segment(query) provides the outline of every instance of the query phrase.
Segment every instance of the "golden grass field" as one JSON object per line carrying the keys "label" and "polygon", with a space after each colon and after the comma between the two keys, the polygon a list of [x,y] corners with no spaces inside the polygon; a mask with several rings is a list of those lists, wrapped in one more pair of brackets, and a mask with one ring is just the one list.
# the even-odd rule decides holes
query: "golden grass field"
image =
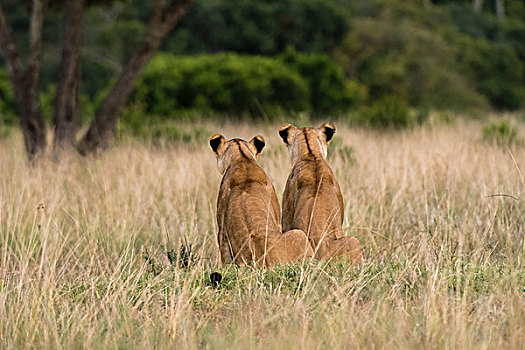
{"label": "golden grass field", "polygon": [[[452,125],[424,126],[411,131],[383,133],[343,127],[339,122],[337,135],[329,151],[329,161],[340,184],[345,202],[345,234],[357,236],[364,249],[366,264],[355,268],[340,262],[328,264],[313,262],[301,265],[259,269],[220,266],[216,238],[215,206],[220,177],[206,138],[185,144],[163,144],[124,139],[95,159],[64,155],[61,161],[45,160],[33,167],[27,163],[20,136],[16,133],[0,143],[0,349],[43,348],[55,349],[94,348],[324,349],[397,348],[520,349],[525,343],[525,148],[517,147],[506,148],[482,141],[480,123],[459,121]],[[281,197],[290,166],[287,153],[277,134],[279,125],[209,124],[199,127],[231,137],[249,138],[261,132],[268,144],[259,161]],[[210,287],[208,280],[212,271],[221,271],[224,277],[220,288]],[[194,259],[180,258],[180,247],[190,245]],[[191,263],[186,269],[172,258]],[[515,197],[492,196],[499,193]]]}

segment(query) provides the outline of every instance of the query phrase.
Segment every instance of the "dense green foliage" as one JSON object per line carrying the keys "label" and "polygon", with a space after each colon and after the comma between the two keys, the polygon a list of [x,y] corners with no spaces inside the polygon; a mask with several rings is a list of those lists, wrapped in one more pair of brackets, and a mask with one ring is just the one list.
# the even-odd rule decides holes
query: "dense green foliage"
{"label": "dense green foliage", "polygon": [[[189,110],[205,115],[222,114],[241,116],[273,115],[277,112],[305,111],[313,115],[345,116],[350,112],[359,114],[357,120],[368,125],[400,127],[421,119],[412,110],[475,111],[490,108],[497,110],[518,110],[525,106],[525,2],[505,0],[506,18],[496,18],[493,1],[486,1],[482,13],[475,13],[472,1],[366,0],[260,0],[198,0],[164,44],[160,55],[149,66],[130,100],[130,109],[159,117]],[[152,2],[140,0],[91,3],[87,13],[82,62],[82,113],[85,119],[93,112],[147,29]],[[43,90],[55,82],[61,49],[61,6],[53,6],[48,12],[44,23]],[[10,0],[4,5],[15,32],[15,38],[23,55],[27,52],[28,9],[23,4]],[[4,121],[13,122],[12,106],[7,98],[1,106]],[[4,95],[6,87],[0,76],[0,89]],[[390,120],[394,114],[399,117],[405,122]],[[392,114],[392,108],[401,112]]]}
{"label": "dense green foliage", "polygon": [[135,109],[141,107],[140,113],[169,116],[182,110],[197,110],[205,112],[217,112],[237,116],[246,115],[271,117],[282,112],[291,112],[310,111],[315,114],[327,113],[331,114],[344,112],[361,93],[346,80],[340,68],[331,61],[328,56],[321,54],[301,54],[291,49],[277,59],[259,56],[242,56],[231,53],[223,54],[180,57],[164,54],[157,55],[150,63],[137,85],[131,98],[131,106]]}
{"label": "dense green foliage", "polygon": [[241,0],[216,0],[212,1],[198,1],[185,17],[177,30],[165,45],[167,50],[173,52],[193,54],[197,53],[231,51],[249,54],[275,55],[283,51],[286,47],[291,46],[301,51],[312,52],[329,52],[342,42],[349,29],[349,18],[342,15],[340,9],[331,2],[322,0],[265,0],[261,1]]}
{"label": "dense green foliage", "polygon": [[298,111],[308,108],[308,89],[301,77],[282,63],[274,59],[258,56],[240,56],[233,54],[205,55],[192,57],[179,57],[162,54],[155,57],[150,63],[136,87],[132,97],[133,102],[144,105],[146,113],[157,115],[170,115],[181,109],[195,109],[205,111],[215,111],[223,113],[261,115],[266,111],[281,108],[286,111]]}
{"label": "dense green foliage", "polygon": [[341,68],[336,65],[329,57],[323,54],[301,54],[289,49],[279,58],[292,69],[300,74],[306,82],[309,89],[309,94],[310,110],[315,114],[328,114],[341,113],[347,110],[351,106],[364,99],[366,95],[366,89],[358,83],[354,81],[347,81]]}
{"label": "dense green foliage", "polygon": [[451,60],[454,52],[445,39],[435,36],[431,31],[415,23],[406,22],[400,23],[397,19],[386,16],[382,21],[369,18],[355,19],[356,29],[337,52],[336,57],[345,70],[348,77],[355,79],[369,88],[371,102],[391,96],[415,107],[459,110],[468,108],[485,107],[486,101],[459,70],[458,65]]}

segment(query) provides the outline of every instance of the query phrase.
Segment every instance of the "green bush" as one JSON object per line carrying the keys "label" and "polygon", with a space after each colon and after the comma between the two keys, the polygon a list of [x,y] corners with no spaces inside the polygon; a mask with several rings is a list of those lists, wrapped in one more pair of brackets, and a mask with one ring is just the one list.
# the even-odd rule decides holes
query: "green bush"
{"label": "green bush", "polygon": [[142,112],[149,115],[172,116],[191,110],[207,114],[217,113],[238,116],[246,115],[271,118],[278,115],[308,111],[315,115],[344,113],[351,106],[358,104],[366,99],[367,89],[355,81],[346,81],[342,71],[328,56],[321,54],[302,54],[290,49],[276,59],[258,56],[242,56],[231,53],[182,57],[160,54],[153,58],[134,90],[129,105],[136,109],[142,107]]}
{"label": "green bush", "polygon": [[205,112],[217,112],[235,115],[270,116],[275,112],[281,111],[288,112],[308,109],[308,88],[301,77],[282,63],[274,59],[257,56],[240,56],[232,54],[205,55],[193,57],[177,57],[165,54],[160,54],[153,58],[136,86],[131,99],[134,103],[143,104],[146,114],[169,116],[178,111],[195,109]]}
{"label": "green bush", "polygon": [[339,66],[327,56],[323,54],[301,54],[292,49],[288,49],[285,53],[280,56],[281,60],[299,74],[307,82],[310,94],[309,99],[309,103],[313,114],[331,114],[344,112],[351,106],[364,99],[366,95],[366,89],[361,85],[355,81],[347,82],[342,70]]}
{"label": "green bush", "polygon": [[499,122],[493,122],[489,124],[484,126],[482,130],[483,138],[486,141],[495,143],[500,146],[511,146],[517,144],[521,144],[522,140],[520,139],[519,134],[518,128],[511,120],[507,119]]}
{"label": "green bush", "polygon": [[426,119],[427,115],[426,113],[411,113],[408,106],[404,101],[394,97],[387,96],[367,107],[362,108],[358,121],[362,124],[371,127],[381,129],[389,129],[387,128],[400,129],[410,127],[420,124]]}

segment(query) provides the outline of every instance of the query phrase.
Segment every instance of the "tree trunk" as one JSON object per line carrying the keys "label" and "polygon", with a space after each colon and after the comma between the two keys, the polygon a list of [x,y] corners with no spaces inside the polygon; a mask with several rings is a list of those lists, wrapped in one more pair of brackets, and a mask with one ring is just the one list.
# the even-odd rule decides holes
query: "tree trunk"
{"label": "tree trunk", "polygon": [[42,43],[42,29],[44,13],[44,0],[33,0],[30,28],[30,54],[28,67],[26,72],[22,74],[20,60],[13,39],[11,28],[4,13],[3,9],[0,4],[0,45],[2,49],[11,83],[13,87],[17,111],[27,153],[30,160],[34,160],[38,153],[44,150],[46,145],[46,135],[45,124],[41,114],[38,89],[40,75]]}
{"label": "tree trunk", "polygon": [[125,105],[127,99],[134,87],[135,82],[140,75],[143,69],[157,50],[165,37],[175,25],[185,12],[193,0],[186,0],[176,1],[167,8],[164,0],[156,0],[151,21],[147,32],[138,48],[122,71],[117,81],[97,112],[93,121],[88,131],[79,144],[78,149],[81,154],[94,153],[101,148],[106,147],[115,130],[118,119]]}
{"label": "tree trunk", "polygon": [[80,61],[83,29],[83,25],[85,10],[85,0],[69,0],[65,2],[64,16],[65,24],[65,30],[62,57],[60,67],[59,80],[57,86],[55,105],[54,125],[55,129],[55,147],[62,148],[70,147],[74,145],[76,133],[78,128],[79,118],[79,107],[78,103],[80,72]]}
{"label": "tree trunk", "polygon": [[476,13],[481,13],[483,8],[483,0],[473,0],[473,8]]}
{"label": "tree trunk", "polygon": [[502,19],[505,17],[505,13],[504,0],[495,0],[496,13],[498,18],[501,19]]}

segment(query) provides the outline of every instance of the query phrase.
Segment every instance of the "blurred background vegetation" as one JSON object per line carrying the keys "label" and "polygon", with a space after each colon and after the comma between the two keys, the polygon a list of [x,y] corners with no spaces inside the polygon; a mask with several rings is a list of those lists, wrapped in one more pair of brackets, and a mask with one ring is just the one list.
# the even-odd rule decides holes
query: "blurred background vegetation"
{"label": "blurred background vegetation", "polygon": [[[294,119],[301,115],[338,119],[374,127],[407,127],[423,121],[430,111],[453,111],[475,116],[481,111],[515,111],[525,108],[525,0],[504,0],[504,13],[496,13],[496,0],[484,0],[482,9],[476,12],[473,0],[257,0],[197,0],[173,31],[144,71],[127,103],[119,128],[140,134],[153,123],[161,125],[168,120],[193,120],[197,118],[230,118],[260,120]],[[117,76],[137,46],[147,27],[152,4],[149,0],[91,1],[87,12],[82,52],[81,119],[86,123],[92,116]],[[63,36],[61,8],[51,9],[45,16],[41,95],[42,111],[47,120],[51,119]],[[27,49],[29,15],[25,1],[5,0],[5,9],[13,27],[16,41],[21,52]],[[16,124],[13,95],[4,66],[0,59],[0,128]]]}

